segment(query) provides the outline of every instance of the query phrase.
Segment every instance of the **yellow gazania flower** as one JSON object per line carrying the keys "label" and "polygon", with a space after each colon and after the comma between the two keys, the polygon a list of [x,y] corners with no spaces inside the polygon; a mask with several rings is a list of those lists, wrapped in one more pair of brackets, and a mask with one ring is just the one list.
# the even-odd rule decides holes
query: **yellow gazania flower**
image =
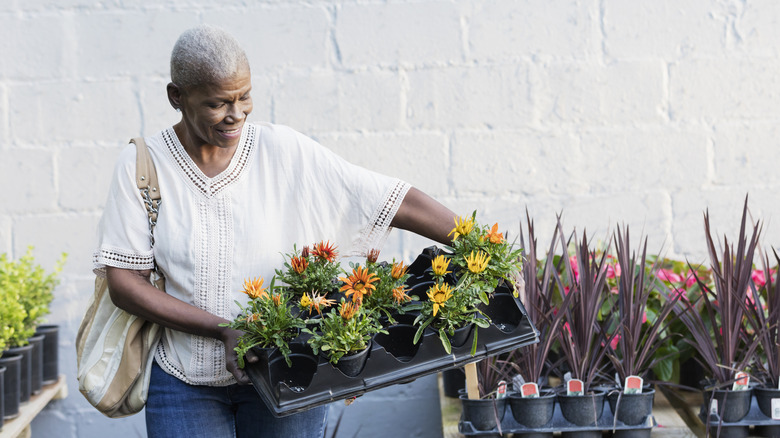
{"label": "yellow gazania flower", "polygon": [[452,297],[452,291],[451,287],[445,284],[436,284],[428,289],[427,295],[432,303],[433,301],[433,316],[437,316],[436,315],[440,307],[443,307],[445,302]]}
{"label": "yellow gazania flower", "polygon": [[405,275],[407,270],[407,266],[405,266],[403,262],[397,262],[399,263],[394,263],[392,266],[391,273],[391,277],[396,280],[400,279],[401,277]]}
{"label": "yellow gazania flower", "polygon": [[475,274],[481,273],[487,268],[490,257],[486,252],[480,251],[475,255],[473,250],[470,255],[465,257],[469,271]]}
{"label": "yellow gazania flower", "polygon": [[291,262],[291,266],[293,270],[299,274],[302,274],[308,266],[308,260],[303,257],[292,257]]}
{"label": "yellow gazania flower", "polygon": [[336,250],[336,246],[332,244],[328,241],[322,241],[315,244],[313,249],[311,251],[312,255],[321,259],[331,262],[335,261],[338,254]]}
{"label": "yellow gazania flower", "polygon": [[412,300],[406,293],[406,289],[404,285],[397,287],[392,290],[392,296],[394,301],[398,304]]}
{"label": "yellow gazania flower", "polygon": [[350,320],[356,314],[359,309],[359,304],[354,302],[343,302],[339,311],[341,317],[345,320]]}
{"label": "yellow gazania flower", "polygon": [[242,292],[248,295],[251,299],[255,299],[262,298],[267,296],[266,288],[262,287],[264,282],[263,278],[259,277],[254,279],[246,279],[244,282],[244,289]]}
{"label": "yellow gazania flower", "polygon": [[503,242],[504,240],[503,233],[498,233],[498,224],[496,223],[488,233],[486,237],[491,243],[495,244],[499,244]]}
{"label": "yellow gazania flower", "polygon": [[442,276],[452,271],[447,271],[450,261],[451,260],[443,255],[440,255],[432,260],[432,269],[434,274],[438,276]]}
{"label": "yellow gazania flower", "polygon": [[358,267],[357,269],[353,269],[353,274],[348,277],[342,277],[338,278],[346,284],[339,289],[342,291],[346,291],[346,296],[348,297],[353,294],[352,300],[355,302],[362,302],[363,296],[370,295],[373,290],[375,290],[375,286],[373,283],[381,280],[374,273],[362,267]]}
{"label": "yellow gazania flower", "polygon": [[301,306],[308,307],[309,313],[310,315],[314,309],[321,315],[321,309],[327,307],[334,305],[336,303],[335,300],[330,299],[326,299],[324,295],[320,295],[319,293],[312,292],[312,296],[310,298],[308,294],[304,294],[301,300]]}
{"label": "yellow gazania flower", "polygon": [[474,218],[472,217],[466,219],[459,217],[454,218],[456,226],[448,235],[449,236],[454,234],[453,239],[454,241],[461,235],[468,235],[472,231],[474,224]]}

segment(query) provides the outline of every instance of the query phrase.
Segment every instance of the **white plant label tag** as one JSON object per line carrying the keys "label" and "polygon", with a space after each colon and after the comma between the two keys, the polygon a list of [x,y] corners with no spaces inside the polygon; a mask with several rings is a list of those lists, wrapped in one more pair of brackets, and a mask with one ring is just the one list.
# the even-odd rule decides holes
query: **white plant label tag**
{"label": "white plant label tag", "polygon": [[506,397],[507,384],[506,381],[502,380],[498,382],[497,389],[496,398],[499,399]]}
{"label": "white plant label tag", "polygon": [[735,380],[733,384],[732,390],[736,391],[743,390],[747,390],[749,386],[749,375],[744,372],[738,372],[735,376]]}
{"label": "white plant label tag", "polygon": [[539,397],[539,392],[537,383],[529,382],[531,383],[526,383],[522,385],[521,390],[521,396],[524,398],[535,398]]}
{"label": "white plant label tag", "polygon": [[717,415],[718,413],[718,400],[716,399],[712,399],[710,403],[710,408],[709,413],[712,415]]}
{"label": "white plant label tag", "polygon": [[572,379],[567,382],[567,396],[579,396],[584,395],[584,385],[582,380],[576,379]]}
{"label": "white plant label tag", "polygon": [[627,376],[625,381],[624,390],[624,394],[638,394],[642,392],[643,383],[643,379],[638,376]]}
{"label": "white plant label tag", "polygon": [[771,401],[771,405],[772,419],[775,420],[780,420],[780,398],[773,398]]}

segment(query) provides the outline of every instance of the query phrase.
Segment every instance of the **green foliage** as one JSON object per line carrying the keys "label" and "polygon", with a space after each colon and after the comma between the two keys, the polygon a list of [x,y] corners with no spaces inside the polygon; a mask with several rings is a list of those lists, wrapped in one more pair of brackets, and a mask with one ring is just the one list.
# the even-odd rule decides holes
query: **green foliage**
{"label": "green foliage", "polygon": [[292,314],[291,308],[288,304],[292,294],[279,288],[277,293],[263,293],[260,297],[250,298],[246,308],[237,302],[242,311],[230,324],[220,324],[237,330],[241,330],[245,333],[239,337],[238,344],[235,350],[238,355],[239,367],[244,368],[244,356],[251,349],[257,346],[265,348],[278,348],[285,358],[288,366],[293,366],[288,356],[291,352],[288,342],[297,336],[299,329],[305,328],[305,322],[300,318]]}
{"label": "green foliage", "polygon": [[[300,298],[304,293],[325,295],[335,289],[337,285],[337,278],[341,270],[340,264],[333,258],[328,258],[312,254],[308,247],[304,247],[300,253],[295,246],[292,253],[285,255],[284,268],[275,270],[276,278],[286,284],[294,296]],[[321,242],[314,247],[322,247],[325,243]]]}
{"label": "green foliage", "polygon": [[43,321],[43,317],[50,312],[50,304],[53,299],[53,291],[59,283],[59,275],[68,256],[63,253],[52,272],[48,272],[35,262],[32,252],[33,248],[29,246],[26,253],[16,261],[10,260],[5,253],[0,256],[0,347],[9,347],[22,346],[28,343],[27,339],[34,334],[36,327]]}
{"label": "green foliage", "polygon": [[326,355],[331,363],[336,364],[345,355],[353,354],[361,351],[368,347],[368,343],[375,333],[387,333],[370,314],[365,311],[363,307],[353,302],[342,299],[340,304],[339,311],[333,308],[321,318],[316,320],[317,328],[313,330],[307,328],[302,331],[313,336],[307,341],[316,355],[321,351]]}

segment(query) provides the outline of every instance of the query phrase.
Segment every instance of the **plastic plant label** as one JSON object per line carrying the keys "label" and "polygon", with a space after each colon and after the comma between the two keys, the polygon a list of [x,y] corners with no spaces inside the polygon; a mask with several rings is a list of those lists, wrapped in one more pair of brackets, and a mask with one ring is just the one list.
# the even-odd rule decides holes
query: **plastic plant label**
{"label": "plastic plant label", "polygon": [[771,405],[772,419],[775,420],[780,420],[780,398],[773,398],[771,401]]}
{"label": "plastic plant label", "polygon": [[579,396],[584,395],[583,386],[583,382],[578,379],[572,379],[567,382],[567,396]]}
{"label": "plastic plant label", "polygon": [[522,375],[518,374],[513,377],[512,381],[512,385],[513,389],[517,392],[520,392],[520,389],[524,383],[526,383]]}
{"label": "plastic plant label", "polygon": [[733,384],[732,390],[736,391],[741,390],[747,390],[749,386],[749,375],[744,372],[738,372],[735,376],[735,381]]}
{"label": "plastic plant label", "polygon": [[502,380],[498,382],[496,395],[496,399],[500,399],[505,398],[507,394],[506,393],[507,385],[506,381]]}
{"label": "plastic plant label", "polygon": [[529,382],[531,383],[526,383],[522,385],[521,390],[521,396],[524,398],[539,398],[539,391],[537,383]]}
{"label": "plastic plant label", "polygon": [[718,400],[713,398],[710,403],[710,409],[709,411],[710,415],[718,415]]}
{"label": "plastic plant label", "polygon": [[624,392],[626,394],[638,394],[642,392],[643,383],[643,379],[638,376],[627,376],[625,381]]}

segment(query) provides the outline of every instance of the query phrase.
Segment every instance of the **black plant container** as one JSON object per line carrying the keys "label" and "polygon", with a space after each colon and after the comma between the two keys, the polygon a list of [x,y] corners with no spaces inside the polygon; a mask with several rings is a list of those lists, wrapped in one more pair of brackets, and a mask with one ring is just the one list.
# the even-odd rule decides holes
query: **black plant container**
{"label": "black plant container", "polygon": [[58,339],[59,325],[39,325],[36,330],[36,335],[44,334],[43,349],[43,386],[54,383],[59,379],[58,356],[58,350],[59,346]]}
{"label": "black plant container", "polygon": [[31,364],[30,380],[31,390],[31,394],[35,395],[42,391],[43,381],[43,342],[46,336],[41,334],[33,336],[27,339],[32,347],[31,358],[30,360]]}
{"label": "black plant container", "polygon": [[4,366],[0,366],[0,431],[2,431],[4,421],[2,419],[3,414],[4,410],[4,387],[5,373],[6,369]]}
{"label": "black plant container", "polygon": [[562,393],[558,394],[558,401],[560,405],[562,413],[565,419],[574,424],[580,426],[587,426],[595,424],[602,414],[604,405],[605,392],[601,390],[594,390],[588,394],[577,396],[569,396]]}
{"label": "black plant container", "polygon": [[549,391],[547,392],[541,392],[540,397],[528,398],[524,398],[518,393],[514,393],[509,396],[509,403],[513,417],[520,425],[530,428],[541,428],[546,426],[552,421],[555,405],[556,396],[554,392]]}
{"label": "black plant container", "polygon": [[360,374],[364,367],[369,355],[371,347],[370,341],[366,348],[354,354],[342,356],[334,366],[342,372],[345,376],[354,377]]}
{"label": "black plant container", "polygon": [[607,397],[610,407],[619,421],[627,425],[635,426],[645,423],[647,416],[652,415],[652,409],[655,393],[655,389],[649,389],[637,394],[626,394],[616,391],[609,393]]}
{"label": "black plant container", "polygon": [[758,405],[762,413],[769,418],[777,418],[777,415],[773,415],[771,404],[772,404],[772,399],[780,399],[780,389],[761,387],[756,387],[752,389]]}
{"label": "black plant container", "polygon": [[488,431],[494,429],[503,419],[506,408],[506,398],[498,399],[493,398],[487,399],[469,399],[468,396],[460,396],[462,407],[462,420],[470,422],[475,429],[482,431]]}
{"label": "black plant container", "polygon": [[4,380],[4,386],[2,395],[4,402],[4,407],[2,413],[2,419],[12,419],[19,415],[20,401],[20,385],[21,363],[22,357],[19,355],[11,355],[5,352],[0,358],[0,366],[5,367]]}
{"label": "black plant container", "polygon": [[750,409],[752,394],[751,389],[736,391],[725,389],[717,389],[715,390],[705,390],[703,393],[703,399],[702,414],[703,416],[710,412],[713,404],[717,403],[717,414],[716,419],[719,417],[723,422],[732,423],[742,420],[747,414]]}
{"label": "black plant container", "polygon": [[29,344],[24,346],[8,348],[4,354],[16,354],[22,357],[20,364],[20,378],[19,376],[20,386],[19,399],[22,404],[29,402],[32,392],[31,378],[32,360],[32,354],[33,346]]}

